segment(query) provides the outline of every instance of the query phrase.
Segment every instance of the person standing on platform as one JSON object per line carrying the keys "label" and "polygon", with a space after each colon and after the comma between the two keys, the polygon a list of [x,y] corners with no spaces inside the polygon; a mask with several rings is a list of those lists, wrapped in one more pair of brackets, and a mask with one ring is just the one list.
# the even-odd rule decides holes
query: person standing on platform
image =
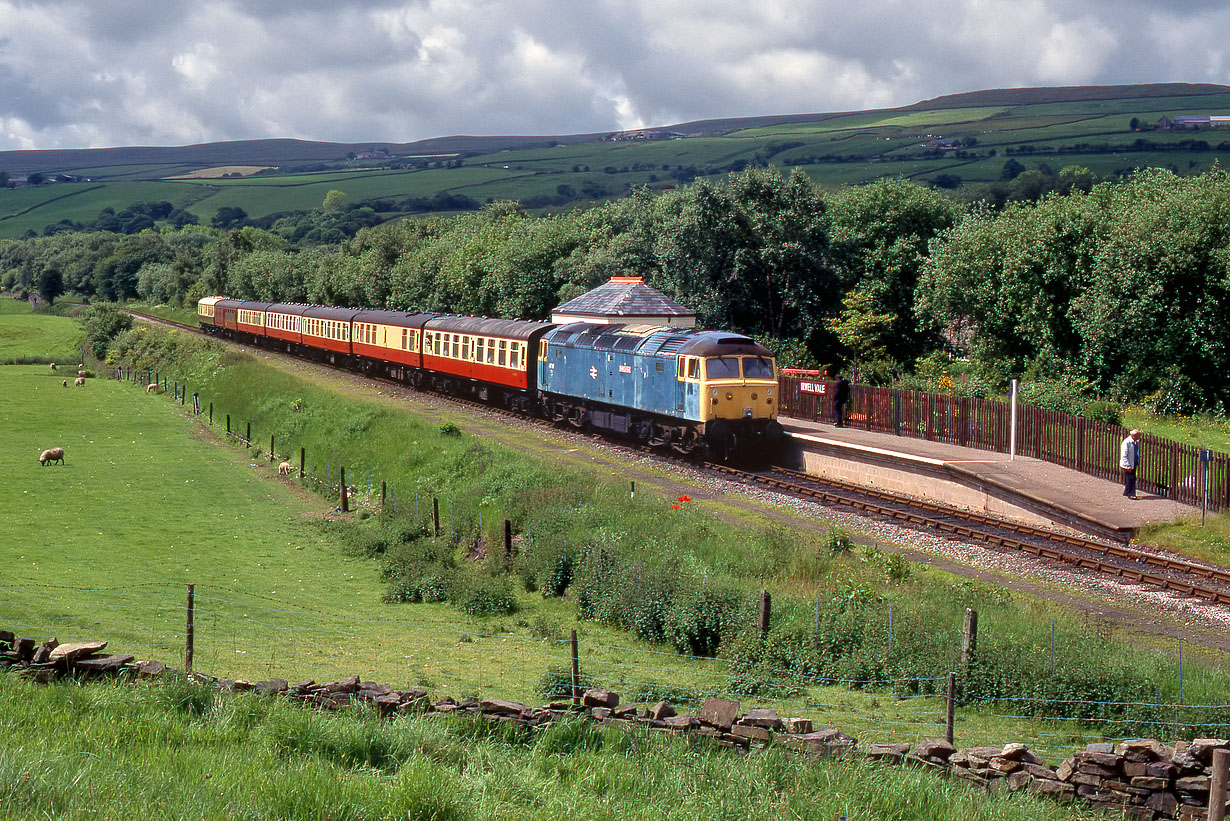
{"label": "person standing on platform", "polygon": [[851,400],[851,386],[849,380],[839,371],[833,399],[833,407],[836,427],[840,428],[845,426],[846,409]]}
{"label": "person standing on platform", "polygon": [[1140,450],[1139,446],[1140,430],[1132,429],[1127,436],[1122,440],[1120,454],[1120,463],[1124,478],[1124,488],[1123,495],[1129,499],[1133,500],[1137,499],[1136,492],[1137,469],[1140,462]]}

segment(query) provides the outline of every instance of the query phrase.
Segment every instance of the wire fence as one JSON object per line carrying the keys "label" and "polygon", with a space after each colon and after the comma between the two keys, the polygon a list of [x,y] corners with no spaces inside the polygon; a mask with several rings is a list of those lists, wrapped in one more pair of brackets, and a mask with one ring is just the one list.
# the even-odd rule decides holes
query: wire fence
{"label": "wire fence", "polygon": [[[571,644],[559,628],[511,617],[482,619],[468,618],[446,604],[392,605],[357,602],[353,612],[330,612],[295,601],[220,586],[196,585],[193,604],[194,668],[219,677],[326,681],[356,675],[396,687],[428,689],[435,696],[508,698],[532,703],[571,693]],[[691,656],[645,646],[629,646],[626,636],[590,622],[579,627],[578,652],[583,684],[615,689],[625,703],[651,704],[659,700],[694,710],[706,696],[733,698],[838,729],[866,743],[908,741],[943,735],[947,729],[946,676],[872,677],[820,677],[760,665],[750,698],[745,672],[725,660]],[[977,705],[957,718],[959,743],[1023,742],[1045,755],[1061,758],[1091,740],[1121,740],[1156,728],[1158,737],[1230,736],[1230,707],[1183,703],[1182,661],[1179,657],[1179,702],[1121,702],[1024,697],[1018,692],[980,692]],[[113,649],[174,665],[184,658],[186,646],[186,590],[174,584],[97,588],[0,584],[0,626],[40,640],[110,640]],[[302,484],[338,501],[339,510],[351,503],[413,511],[413,520],[449,540],[474,531],[473,511],[455,512],[452,502],[414,492],[401,494],[372,473],[316,458],[305,448],[224,413],[179,382],[152,371],[116,370],[115,377],[162,391],[234,440],[250,447],[268,445],[268,461],[283,460]],[[893,611],[889,603],[884,640],[886,655],[893,656]],[[1048,653],[1054,674],[1054,625]],[[819,635],[820,601],[816,602],[816,630]],[[485,538],[480,511],[477,538]]]}
{"label": "wire fence", "polygon": [[[324,682],[354,675],[399,689],[424,688],[435,698],[504,698],[536,705],[571,695],[572,645],[563,630],[504,619],[468,619],[445,605],[366,606],[349,613],[329,612],[289,600],[209,585],[195,587],[192,611],[193,669],[219,678]],[[706,697],[732,698],[744,706],[774,707],[782,717],[809,718],[816,727],[834,727],[868,744],[921,740],[945,735],[947,706],[943,678],[849,679],[804,676],[788,670],[759,670],[765,694],[749,698],[739,687],[739,669],[724,659],[689,656],[653,647],[632,645],[623,635],[581,622],[577,643],[581,687],[599,686],[619,692],[622,702],[648,706],[662,699],[682,710],[696,710]],[[1230,736],[1230,705],[1163,702],[1037,698],[1006,692],[961,708],[955,727],[958,747],[1021,742],[1050,759],[1059,760],[1090,741],[1150,737],[1167,739]],[[182,669],[188,644],[188,599],[186,586],[167,583],[104,588],[27,584],[0,584],[0,627],[41,642],[54,636],[59,642],[107,640],[108,652],[127,653]]]}

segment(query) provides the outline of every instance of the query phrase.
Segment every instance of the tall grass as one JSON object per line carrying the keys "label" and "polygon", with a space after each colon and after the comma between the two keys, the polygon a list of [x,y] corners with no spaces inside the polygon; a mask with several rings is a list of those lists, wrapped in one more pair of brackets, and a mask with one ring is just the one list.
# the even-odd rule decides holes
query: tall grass
{"label": "tall grass", "polygon": [[532,818],[639,819],[893,819],[928,821],[1032,821],[1094,817],[1084,810],[1019,795],[986,794],[924,771],[886,768],[860,761],[810,761],[777,749],[741,756],[701,741],[566,722],[537,733],[441,716],[405,716],[383,722],[361,708],[330,716],[257,695],[215,695],[182,683],[136,687],[120,684],[37,686],[11,674],[0,674],[0,810],[7,819],[101,819],[140,814],[165,819],[213,818],[444,819]]}

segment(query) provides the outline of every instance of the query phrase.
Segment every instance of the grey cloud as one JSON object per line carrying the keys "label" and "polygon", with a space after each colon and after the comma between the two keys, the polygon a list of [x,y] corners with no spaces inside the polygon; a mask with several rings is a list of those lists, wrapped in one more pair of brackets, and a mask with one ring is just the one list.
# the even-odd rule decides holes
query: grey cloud
{"label": "grey cloud", "polygon": [[943,94],[1001,86],[1168,81],[1226,82],[1230,71],[1221,39],[1230,19],[1220,3],[1181,0],[1164,8],[1139,0],[1060,3],[1056,0],[892,0],[852,5],[831,0],[594,0],[524,0],[515,4],[493,0],[209,0],[164,2],[0,0],[0,148],[195,142],[280,136],[336,140],[409,140],[454,133],[576,133],[708,118],[902,105]]}

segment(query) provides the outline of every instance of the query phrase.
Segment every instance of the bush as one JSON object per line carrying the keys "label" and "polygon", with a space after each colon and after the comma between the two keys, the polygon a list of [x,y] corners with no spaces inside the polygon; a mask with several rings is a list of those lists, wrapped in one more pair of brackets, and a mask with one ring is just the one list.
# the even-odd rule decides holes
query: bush
{"label": "bush", "polygon": [[562,551],[550,558],[540,567],[535,577],[536,588],[541,591],[543,597],[558,597],[563,595],[567,588],[572,583],[574,570],[574,560],[567,554]]}
{"label": "bush", "polygon": [[453,577],[448,596],[450,602],[459,610],[473,616],[508,615],[517,611],[517,603],[507,579],[458,574]]}
{"label": "bush", "polygon": [[[571,666],[554,666],[547,669],[539,681],[535,689],[536,694],[547,700],[571,699],[572,693]],[[600,683],[581,668],[578,678],[579,685],[582,693],[589,689],[594,689],[600,687]]]}
{"label": "bush", "polygon": [[740,597],[732,591],[702,588],[675,597],[667,613],[663,630],[665,637],[679,652],[696,656],[715,656],[723,641],[733,637],[738,629],[738,618],[742,603]]}

